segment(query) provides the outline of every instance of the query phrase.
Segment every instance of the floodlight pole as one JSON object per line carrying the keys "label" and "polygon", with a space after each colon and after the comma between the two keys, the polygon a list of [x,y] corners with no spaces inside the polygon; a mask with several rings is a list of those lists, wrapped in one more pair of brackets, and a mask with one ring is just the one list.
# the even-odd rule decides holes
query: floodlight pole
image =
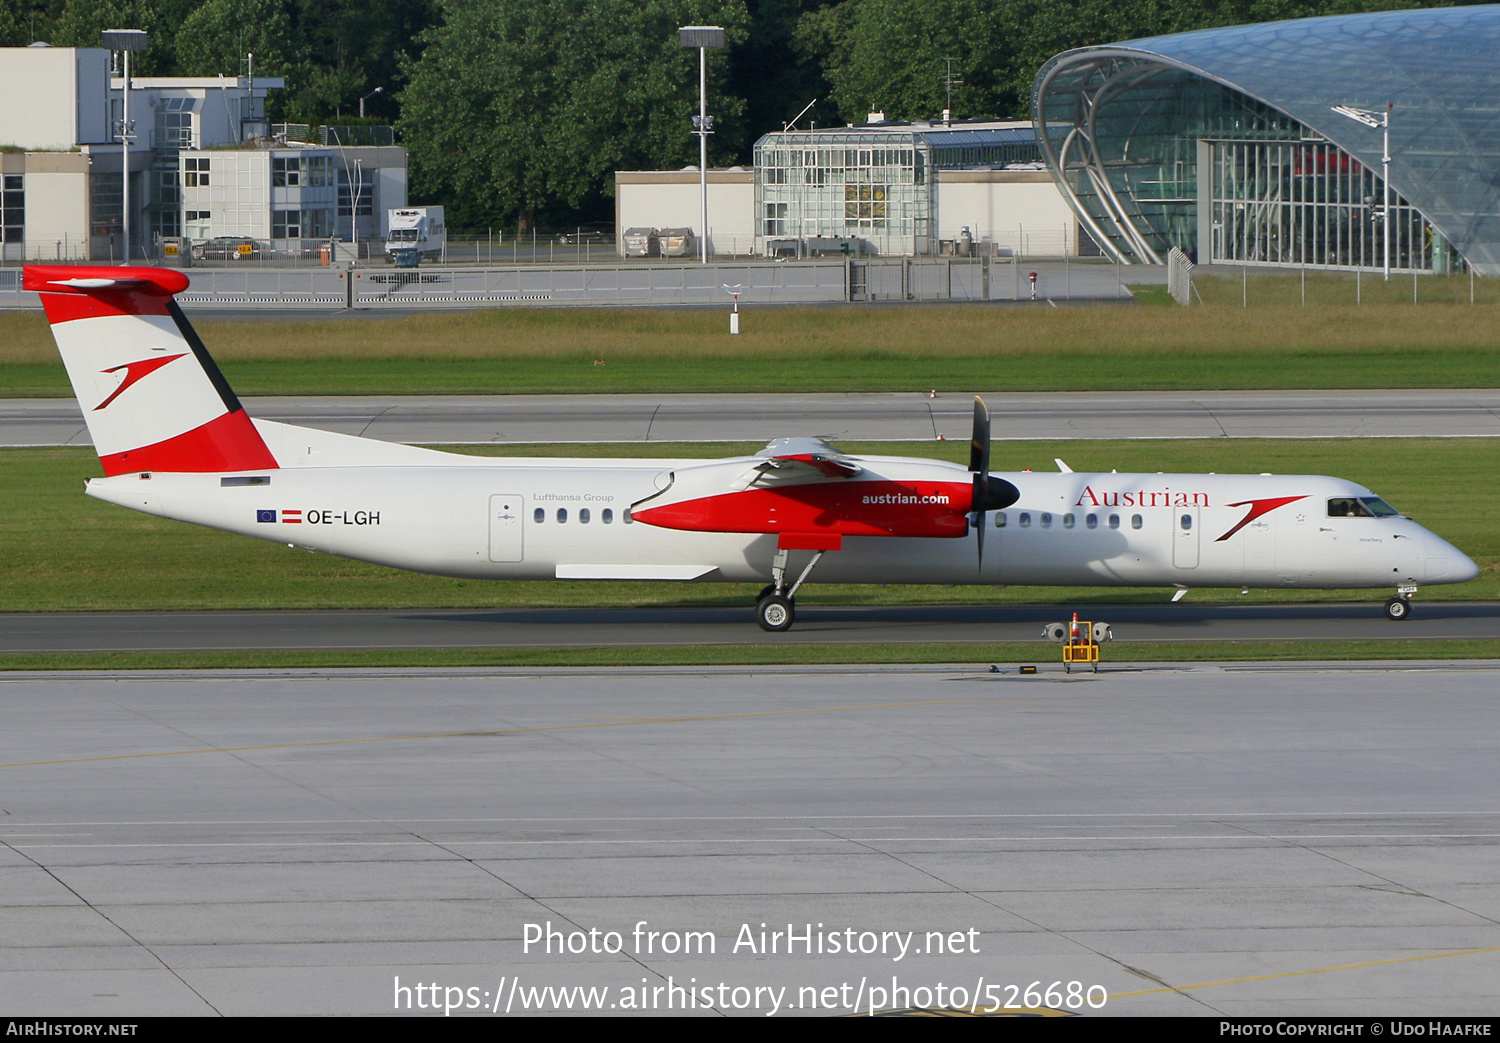
{"label": "floodlight pole", "polygon": [[708,264],[708,208],[707,185],[707,137],[712,131],[712,122],[706,111],[706,48],[711,47],[722,47],[724,43],[724,29],[717,26],[687,26],[679,28],[679,43],[686,48],[697,48],[700,53],[700,113],[695,121],[697,128],[694,132],[700,137],[700,182],[702,231],[700,257],[703,264]]}
{"label": "floodlight pole", "polygon": [[113,51],[121,51],[123,59],[122,115],[120,125],[120,132],[122,147],[122,230],[124,259],[125,265],[130,263],[131,238],[130,233],[130,182],[129,159],[130,141],[133,136],[130,123],[128,102],[130,87],[129,55],[133,51],[145,51],[149,35],[142,29],[107,29],[101,33],[103,45]]}
{"label": "floodlight pole", "polygon": [[123,75],[121,131],[122,153],[122,231],[124,263],[128,266],[131,260],[130,181],[129,163],[130,159],[130,125],[128,103],[130,86],[129,49],[123,51]]}
{"label": "floodlight pole", "polygon": [[378,86],[371,92],[359,98],[359,117],[362,121],[365,117],[365,101],[369,98],[377,94],[383,93],[383,86]]}
{"label": "floodlight pole", "polygon": [[1382,174],[1383,182],[1383,215],[1384,280],[1389,282],[1391,263],[1391,201],[1389,179],[1390,154],[1389,143],[1389,133],[1390,115],[1394,104],[1388,103],[1387,109],[1382,116],[1383,142]]}
{"label": "floodlight pole", "polygon": [[1389,178],[1389,169],[1391,158],[1389,146],[1389,135],[1390,117],[1394,103],[1388,103],[1385,111],[1378,112],[1347,105],[1332,106],[1333,111],[1373,128],[1378,127],[1383,130],[1382,164],[1383,196],[1383,278],[1388,282],[1390,274],[1390,246],[1391,210]]}
{"label": "floodlight pole", "polygon": [[706,104],[706,48],[700,46],[700,127],[698,135],[700,139],[700,170],[701,226],[703,230],[701,244],[701,263],[706,265],[708,261],[708,226],[707,171],[707,138],[708,134]]}

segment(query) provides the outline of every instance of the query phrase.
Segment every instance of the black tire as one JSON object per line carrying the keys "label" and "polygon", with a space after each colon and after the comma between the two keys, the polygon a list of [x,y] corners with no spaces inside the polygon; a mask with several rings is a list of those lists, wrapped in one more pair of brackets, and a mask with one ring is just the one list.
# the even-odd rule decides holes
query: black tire
{"label": "black tire", "polygon": [[1385,613],[1388,619],[1394,622],[1409,620],[1411,609],[1410,603],[1406,598],[1393,597],[1385,604]]}
{"label": "black tire", "polygon": [[757,623],[764,630],[771,632],[782,632],[790,629],[794,621],[795,613],[793,600],[773,594],[759,600],[757,606]]}
{"label": "black tire", "polygon": [[773,584],[769,584],[762,589],[758,594],[756,599],[758,603],[767,597],[773,595],[776,591],[776,586]]}

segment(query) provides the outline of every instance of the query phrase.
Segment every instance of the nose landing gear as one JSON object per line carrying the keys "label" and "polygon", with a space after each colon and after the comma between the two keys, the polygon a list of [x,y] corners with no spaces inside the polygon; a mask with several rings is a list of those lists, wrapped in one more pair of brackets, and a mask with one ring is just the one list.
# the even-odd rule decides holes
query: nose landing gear
{"label": "nose landing gear", "polygon": [[1404,621],[1409,618],[1411,611],[1410,596],[1417,592],[1417,586],[1403,586],[1397,588],[1397,594],[1385,603],[1385,613],[1388,619],[1395,622]]}

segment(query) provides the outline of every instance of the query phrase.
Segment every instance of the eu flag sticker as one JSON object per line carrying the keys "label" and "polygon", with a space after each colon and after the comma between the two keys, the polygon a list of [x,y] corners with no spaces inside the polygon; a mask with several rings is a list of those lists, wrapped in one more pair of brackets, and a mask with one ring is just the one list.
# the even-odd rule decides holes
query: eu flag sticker
{"label": "eu flag sticker", "polygon": [[275,523],[277,520],[277,511],[273,509],[271,510],[257,510],[257,523]]}

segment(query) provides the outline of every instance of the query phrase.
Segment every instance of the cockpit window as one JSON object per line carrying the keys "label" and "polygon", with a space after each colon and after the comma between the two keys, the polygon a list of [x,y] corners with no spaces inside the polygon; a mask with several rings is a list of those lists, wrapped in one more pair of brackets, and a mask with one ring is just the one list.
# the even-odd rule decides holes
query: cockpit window
{"label": "cockpit window", "polygon": [[1399,516],[1399,512],[1377,497],[1346,497],[1329,499],[1327,504],[1328,518],[1353,518],[1392,517]]}

